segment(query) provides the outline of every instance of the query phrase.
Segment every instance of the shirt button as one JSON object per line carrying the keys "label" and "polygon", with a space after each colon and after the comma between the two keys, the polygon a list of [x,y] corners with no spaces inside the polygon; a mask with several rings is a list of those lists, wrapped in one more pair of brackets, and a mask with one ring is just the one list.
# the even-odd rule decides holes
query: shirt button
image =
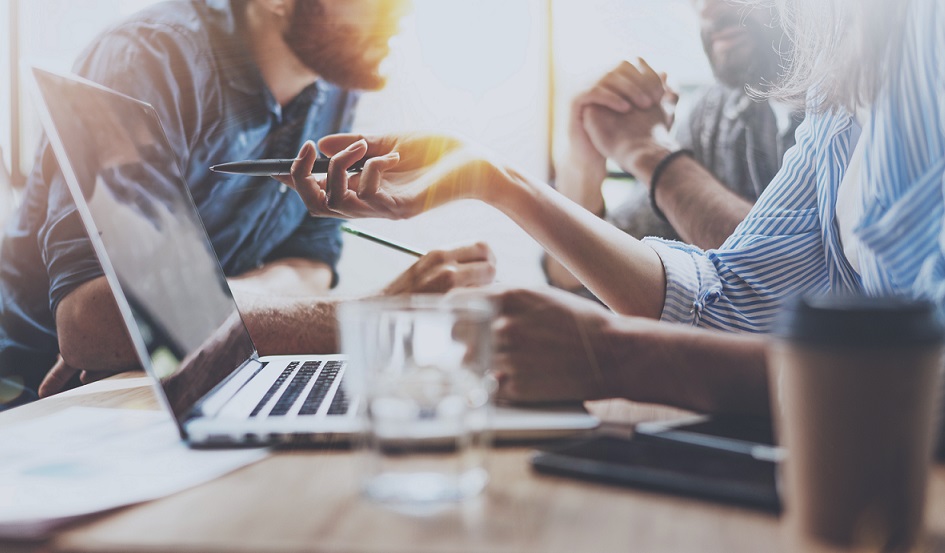
{"label": "shirt button", "polygon": [[279,191],[281,194],[285,194],[287,190],[287,186],[285,183],[281,183],[280,186]]}

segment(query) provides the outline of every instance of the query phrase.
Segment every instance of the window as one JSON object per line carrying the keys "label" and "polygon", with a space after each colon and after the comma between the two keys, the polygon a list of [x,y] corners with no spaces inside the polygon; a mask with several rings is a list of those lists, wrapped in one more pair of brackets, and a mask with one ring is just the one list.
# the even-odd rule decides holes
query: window
{"label": "window", "polygon": [[157,0],[84,0],[80,2],[61,0],[7,0],[19,3],[20,93],[20,112],[22,120],[19,139],[20,149],[19,167],[23,175],[28,174],[34,160],[35,151],[42,133],[42,126],[32,105],[29,67],[33,65],[56,71],[69,71],[81,51],[105,28]]}

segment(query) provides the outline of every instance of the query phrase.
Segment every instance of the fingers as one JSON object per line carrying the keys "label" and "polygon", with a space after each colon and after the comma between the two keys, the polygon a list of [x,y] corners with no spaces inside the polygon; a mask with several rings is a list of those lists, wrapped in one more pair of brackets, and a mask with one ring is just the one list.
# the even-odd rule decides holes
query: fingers
{"label": "fingers", "polygon": [[[454,288],[480,286],[493,282],[496,270],[496,262],[494,254],[489,246],[483,242],[473,244],[453,249],[442,253],[441,268],[436,272],[431,280],[432,286],[444,292]],[[442,252],[437,251],[430,253],[438,254]]]}
{"label": "fingers", "polygon": [[591,105],[599,105],[610,109],[619,113],[626,113],[632,109],[633,104],[621,95],[608,88],[604,88],[596,85],[595,87],[576,97],[573,106],[573,110],[576,116],[581,114],[586,106]]}
{"label": "fingers", "polygon": [[674,105],[678,103],[680,97],[678,93],[674,88],[669,85],[668,80],[668,74],[665,72],[660,73],[660,78],[662,82],[665,93],[665,101],[667,101]]}
{"label": "fingers", "polygon": [[44,398],[61,392],[70,379],[80,371],[72,367],[65,363],[61,356],[57,362],[43,380],[38,391],[40,397]]}
{"label": "fingers", "polygon": [[377,157],[385,155],[393,151],[397,143],[397,136],[391,135],[386,135],[378,136],[353,133],[348,133],[344,134],[337,134],[324,137],[318,141],[318,147],[321,152],[328,156],[334,156],[341,152],[356,142],[364,140],[367,145],[366,155],[369,157]]}
{"label": "fingers", "polygon": [[[601,79],[595,87],[597,89],[605,90],[640,109],[648,109],[660,102],[664,93],[663,83],[660,77],[642,58],[638,58],[637,65],[627,61],[623,62]],[[599,104],[623,113],[629,110],[623,110],[598,102]]]}
{"label": "fingers", "polygon": [[637,70],[641,80],[640,85],[648,95],[655,105],[660,103],[665,92],[664,81],[656,71],[642,58],[637,58],[638,65]]}
{"label": "fingers", "polygon": [[318,141],[318,148],[321,152],[330,157],[339,153],[351,145],[360,140],[366,140],[366,137],[360,134],[352,133],[345,133],[341,134],[337,134],[324,137]]}
{"label": "fingers", "polygon": [[383,156],[372,158],[366,161],[360,176],[359,184],[359,188],[357,192],[359,198],[366,199],[373,197],[377,192],[381,184],[383,173],[397,165],[400,160],[400,156],[398,152],[392,152]]}
{"label": "fingers", "polygon": [[495,256],[488,244],[482,242],[478,242],[467,246],[457,247],[447,253],[454,260],[461,263],[477,261],[484,261],[495,262]]}
{"label": "fingers", "polygon": [[425,279],[416,291],[424,293],[445,293],[457,288],[464,288],[487,285],[494,280],[495,272],[495,266],[487,262],[476,262],[458,265],[454,264],[441,265],[431,270]]}
{"label": "fingers", "polygon": [[496,270],[495,258],[488,246],[482,243],[449,250],[434,250],[425,255],[389,285],[385,290],[385,295],[393,295],[419,293],[445,293],[457,288],[480,286],[493,282]]}
{"label": "fingers", "polygon": [[640,109],[648,109],[653,106],[654,101],[648,91],[645,80],[638,69],[631,62],[624,61],[617,68],[602,79],[601,85],[610,89],[619,94]]}
{"label": "fingers", "polygon": [[494,255],[489,247],[483,242],[446,251],[434,250],[429,253],[417,263],[418,267],[425,265],[424,271],[427,275],[422,286],[425,291],[437,293],[443,293],[455,288],[481,286],[493,282],[496,270],[496,264]]}
{"label": "fingers", "polygon": [[306,140],[290,170],[290,175],[275,177],[281,182],[295,189],[306,205],[311,214],[322,212],[326,209],[325,193],[312,179],[311,172],[317,157],[317,153],[314,143]]}
{"label": "fingers", "polygon": [[342,206],[348,189],[348,169],[363,157],[367,150],[367,142],[362,139],[352,144],[332,157],[329,163],[327,174],[327,204],[330,209]]}

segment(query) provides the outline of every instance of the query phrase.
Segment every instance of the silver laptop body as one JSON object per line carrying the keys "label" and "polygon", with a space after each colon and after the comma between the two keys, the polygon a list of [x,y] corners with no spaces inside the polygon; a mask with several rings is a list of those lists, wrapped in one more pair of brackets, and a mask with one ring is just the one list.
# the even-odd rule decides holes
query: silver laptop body
{"label": "silver laptop body", "polygon": [[[154,381],[157,395],[176,421],[183,439],[194,446],[224,446],[306,442],[323,443],[349,439],[360,431],[359,398],[346,395],[342,381],[348,364],[342,355],[282,356],[259,357],[239,311],[154,107],[83,79],[33,68],[40,114],[51,144],[143,367]],[[597,426],[597,419],[575,408],[543,410],[498,408],[491,422],[498,437],[531,438],[563,434]]]}

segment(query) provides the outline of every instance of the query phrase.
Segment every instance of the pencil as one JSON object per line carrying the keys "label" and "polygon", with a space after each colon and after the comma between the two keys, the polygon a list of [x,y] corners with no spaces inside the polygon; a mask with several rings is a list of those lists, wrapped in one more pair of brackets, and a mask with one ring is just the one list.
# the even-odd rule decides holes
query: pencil
{"label": "pencil", "polygon": [[417,257],[422,257],[425,253],[417,250],[380,237],[369,232],[351,226],[347,224],[342,224],[340,228],[345,232],[404,253]]}

